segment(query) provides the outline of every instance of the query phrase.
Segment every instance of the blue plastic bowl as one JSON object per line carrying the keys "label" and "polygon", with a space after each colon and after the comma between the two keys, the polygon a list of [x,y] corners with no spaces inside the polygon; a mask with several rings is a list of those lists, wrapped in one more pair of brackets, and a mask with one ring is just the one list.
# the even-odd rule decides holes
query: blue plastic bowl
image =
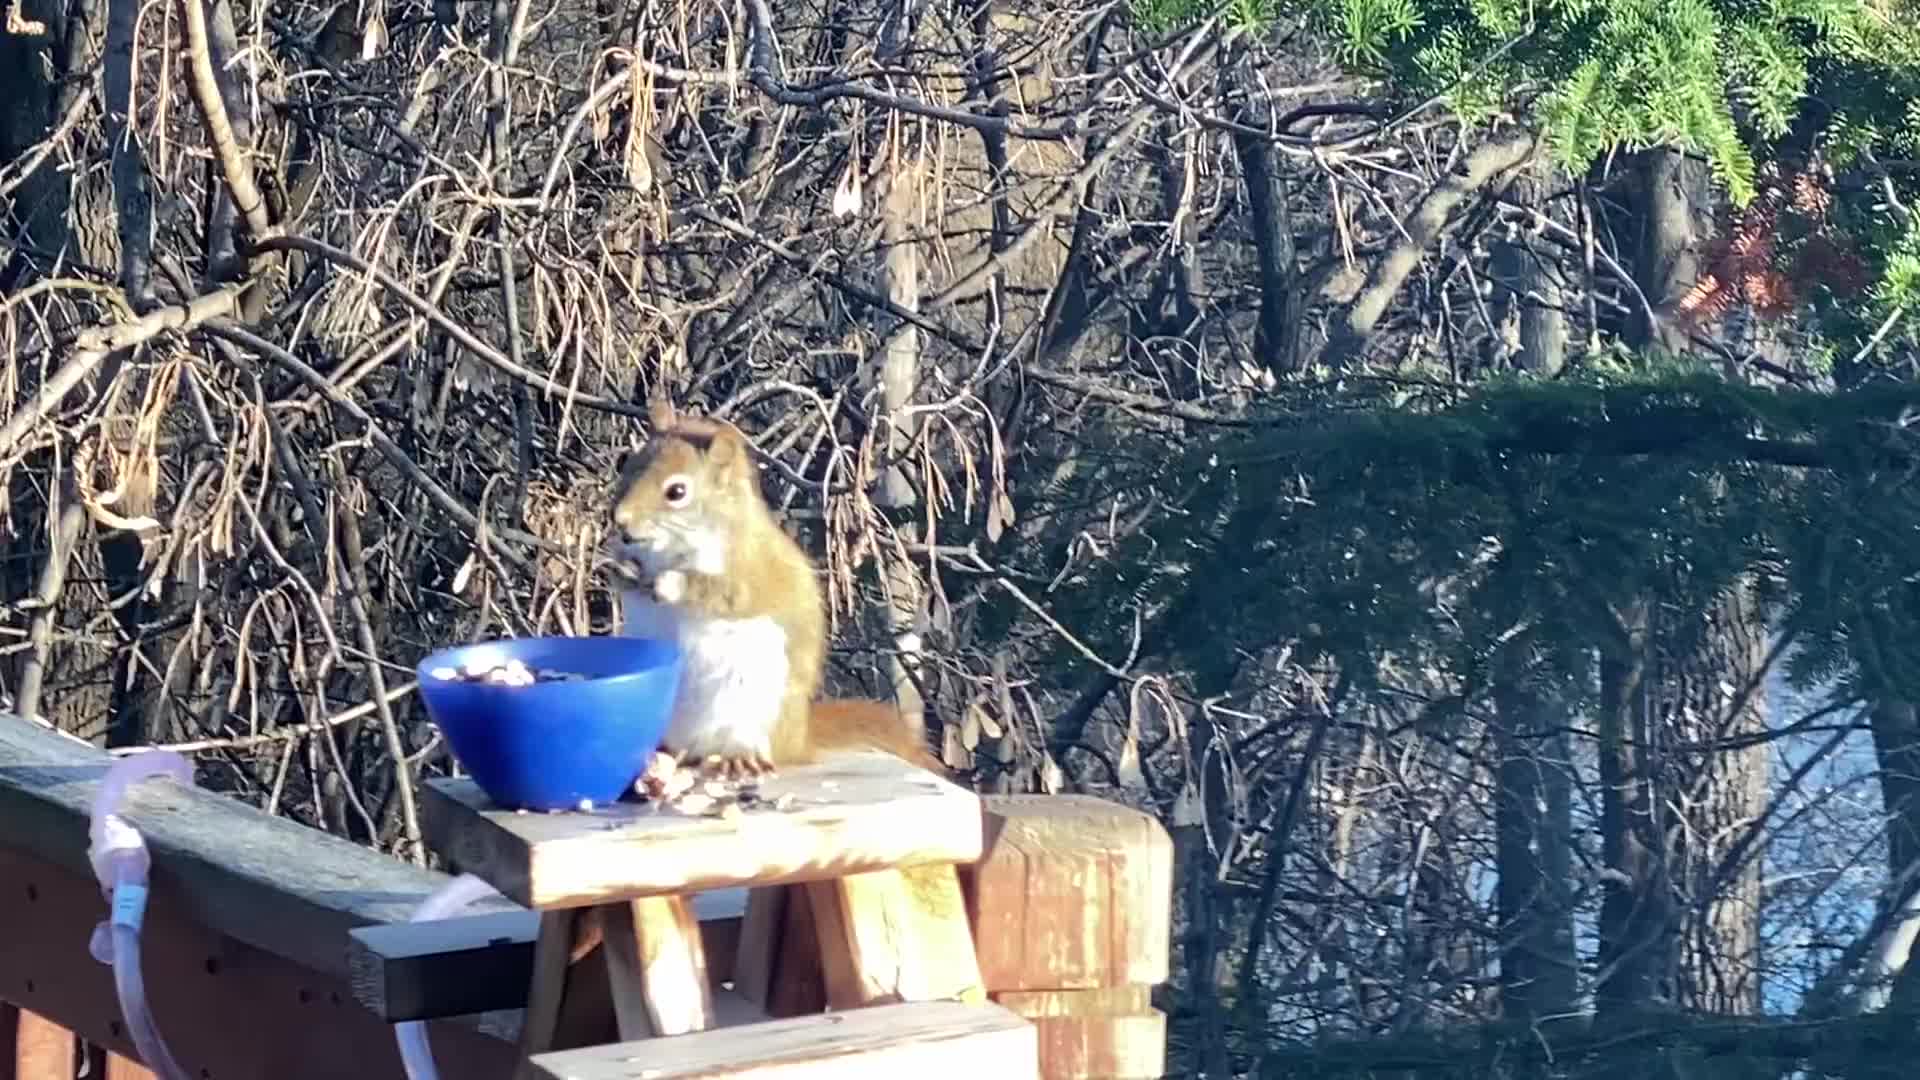
{"label": "blue plastic bowl", "polygon": [[[432,720],[446,737],[452,753],[491,800],[503,809],[572,810],[584,802],[611,804],[637,779],[662,740],[674,706],[682,662],[679,648],[667,641],[622,636],[556,637],[505,639],[451,648],[430,654],[417,664],[419,690]],[[586,679],[509,686],[445,679],[432,674],[436,669],[492,666],[515,658],[531,668],[582,674]]]}

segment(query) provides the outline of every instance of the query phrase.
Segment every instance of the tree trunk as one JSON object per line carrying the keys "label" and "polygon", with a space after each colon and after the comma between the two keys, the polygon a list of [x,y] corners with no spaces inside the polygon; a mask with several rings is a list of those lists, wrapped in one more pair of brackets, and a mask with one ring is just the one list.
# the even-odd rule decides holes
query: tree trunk
{"label": "tree trunk", "polygon": [[[927,600],[913,565],[892,550],[882,550],[887,630],[892,644],[887,669],[895,700],[910,724],[925,736],[925,702],[920,683],[921,632]],[[920,258],[913,231],[921,180],[920,167],[902,152],[891,177],[883,205],[883,234],[886,253],[884,274],[890,301],[904,311],[919,311],[921,300]],[[883,453],[890,457],[908,452],[919,422],[903,412],[912,402],[921,374],[920,329],[904,322],[895,329],[880,361],[877,374],[881,393],[881,413],[888,427]],[[915,515],[920,501],[904,463],[885,470],[875,500],[896,522],[903,542],[910,544],[922,541]]]}
{"label": "tree trunk", "polygon": [[[1673,877],[1691,901],[1675,990],[1680,1004],[1719,1011],[1750,1012],[1758,1009],[1757,959],[1760,849],[1754,846],[1721,881],[1718,857],[1763,810],[1767,780],[1766,748],[1757,746],[1738,750],[1710,750],[1658,776],[1656,797],[1680,815],[1669,854]],[[1766,621],[1749,580],[1742,579],[1697,616],[1705,624],[1675,625],[1662,618],[1654,628],[1655,662],[1644,703],[1649,734],[1685,745],[1765,730]],[[1685,330],[1666,316],[1700,276],[1700,252],[1712,229],[1709,171],[1704,163],[1669,149],[1651,149],[1640,154],[1635,176],[1640,226],[1634,276],[1658,320],[1636,317],[1628,342],[1679,354],[1689,346]]]}
{"label": "tree trunk", "polygon": [[[1491,245],[1490,274],[1493,278],[1495,318],[1502,352],[1510,352],[1512,368],[1547,378],[1558,377],[1564,365],[1567,335],[1560,282],[1540,255],[1530,250],[1523,234],[1505,236]],[[1545,213],[1545,195],[1553,179],[1550,168],[1539,163],[1515,177],[1508,196],[1512,202]],[[1508,225],[1517,233],[1520,226]]]}
{"label": "tree trunk", "polygon": [[[1920,872],[1920,710],[1910,701],[1886,697],[1874,703],[1870,714],[1884,811],[1887,822],[1887,879],[1897,886],[1886,899],[1887,905],[1913,912],[1919,883],[1913,877]],[[1920,1001],[1920,970],[1912,962],[1914,943],[1920,936],[1920,919],[1910,915],[1896,918],[1883,930],[1861,976],[1860,1011],[1874,1011],[1892,1002]]]}
{"label": "tree trunk", "polygon": [[[1765,729],[1766,616],[1744,575],[1701,611],[1667,615],[1653,597],[1642,597],[1625,628],[1638,646],[1612,648],[1602,664],[1601,769],[1606,788],[1606,891],[1600,922],[1602,971],[1597,996],[1602,1013],[1626,1011],[1663,1001],[1716,1011],[1753,1012],[1759,1007],[1757,968],[1760,845],[1730,857],[1729,853],[1764,807],[1768,763],[1764,748],[1723,749],[1710,745],[1682,756],[1654,750],[1671,745],[1696,746]],[[1626,334],[1631,345],[1680,353],[1688,344],[1683,330],[1659,316],[1690,288],[1698,274],[1700,247],[1711,225],[1705,166],[1672,151],[1657,148],[1640,154],[1635,177],[1639,216],[1635,276],[1657,318],[1637,315]],[[1684,912],[1674,909],[1676,892],[1691,901]]]}
{"label": "tree trunk", "polygon": [[1534,1024],[1549,1018],[1572,1016],[1577,1003],[1578,971],[1572,904],[1572,778],[1566,715],[1558,703],[1516,674],[1501,678],[1494,691],[1498,753],[1496,818],[1502,1012],[1507,1018]]}
{"label": "tree trunk", "polygon": [[1222,881],[1222,839],[1228,835],[1228,780],[1221,768],[1221,756],[1205,751],[1212,741],[1213,723],[1196,709],[1189,716],[1190,755],[1196,762],[1173,811],[1170,835],[1173,843],[1179,901],[1176,916],[1188,1001],[1199,1022],[1201,1075],[1207,1080],[1234,1080],[1227,1039],[1229,1005],[1221,993],[1233,976],[1226,955],[1233,906]]}
{"label": "tree trunk", "polygon": [[[48,452],[31,451],[8,474],[4,530],[0,528],[0,601],[13,606],[30,597],[47,603],[30,618],[34,647],[0,659],[0,677],[15,700],[66,731],[96,740],[125,725],[108,718],[120,716],[129,674],[122,666],[129,653],[93,639],[61,632],[96,623],[102,607],[93,590],[66,588],[70,581],[103,578],[116,596],[128,583],[121,571],[130,542],[137,566],[138,538],[117,530],[96,530],[72,502],[49,494],[72,490],[71,463],[56,463]],[[112,183],[98,171],[69,172],[70,161],[101,153],[93,127],[84,122],[68,135],[69,153],[50,153],[10,192],[10,232],[0,239],[0,250],[12,248],[12,258],[0,265],[0,295],[12,295],[63,262],[104,269],[121,263],[121,245]],[[18,15],[44,30],[0,33],[0,147],[0,166],[9,166],[31,154],[63,118],[86,107],[96,85],[85,75],[109,11],[103,0],[22,0]],[[129,603],[113,613],[130,635],[142,608]],[[105,386],[124,355],[104,363],[94,386]],[[57,319],[41,331],[56,335],[74,329],[55,309]],[[15,391],[24,399],[37,388],[28,381]]]}
{"label": "tree trunk", "polygon": [[[1249,228],[1253,238],[1261,299],[1254,346],[1258,361],[1276,373],[1295,374],[1299,367],[1300,306],[1296,298],[1297,260],[1294,229],[1288,202],[1288,188],[1269,140],[1238,131],[1231,137],[1247,193]],[[1244,127],[1265,128],[1269,125],[1269,111],[1242,105],[1235,118]]]}
{"label": "tree trunk", "polygon": [[1601,659],[1598,755],[1602,788],[1602,903],[1599,919],[1598,975],[1595,988],[1596,1011],[1603,1021],[1646,1008],[1656,996],[1665,997],[1673,960],[1670,890],[1655,783],[1648,761],[1646,693],[1647,606],[1643,604],[1621,614],[1618,639],[1605,645]]}
{"label": "tree trunk", "polygon": [[[1685,816],[1674,843],[1679,877],[1690,902],[1684,917],[1677,1001],[1686,1007],[1722,1014],[1754,1014],[1760,1010],[1758,957],[1762,846],[1747,843],[1738,855],[1728,854],[1765,811],[1768,789],[1768,746],[1757,744],[1692,755],[1669,798]],[[1655,683],[1663,737],[1683,745],[1719,742],[1764,733],[1767,727],[1765,678],[1768,656],[1764,615],[1750,582],[1742,582],[1711,608],[1697,643],[1689,640],[1678,662],[1663,661]]]}
{"label": "tree trunk", "polygon": [[[1498,758],[1496,820],[1502,1011],[1507,1018],[1532,1023],[1573,1015],[1577,1004],[1578,970],[1572,894],[1572,764],[1568,717],[1563,702],[1533,684],[1525,637],[1510,644],[1513,656],[1496,671],[1493,693]],[[1492,252],[1497,318],[1502,331],[1510,334],[1513,367],[1548,379],[1559,374],[1564,362],[1566,336],[1558,283],[1518,237],[1510,237],[1495,243]],[[1511,198],[1538,207],[1545,184],[1537,169],[1516,178]]]}
{"label": "tree trunk", "polygon": [[1641,152],[1635,175],[1639,230],[1634,276],[1659,322],[1649,323],[1644,312],[1635,313],[1625,337],[1635,347],[1654,346],[1675,354],[1686,350],[1687,335],[1666,316],[1694,284],[1699,275],[1701,248],[1711,227],[1707,165],[1678,152],[1659,148]]}
{"label": "tree trunk", "polygon": [[[68,19],[64,4],[56,0],[20,0],[19,17],[45,27],[44,33],[0,32],[0,101],[9,103],[0,112],[0,167],[12,165],[41,141],[75,97],[84,92],[84,80],[74,79],[57,92],[68,72],[72,52],[83,47],[88,32],[85,17]],[[7,212],[19,223],[8,240],[21,246],[10,263],[0,263],[0,295],[11,295],[23,285],[30,261],[61,250],[68,239],[67,213],[70,178],[61,167],[62,157],[55,153],[18,181]],[[86,7],[76,9],[84,17]]]}

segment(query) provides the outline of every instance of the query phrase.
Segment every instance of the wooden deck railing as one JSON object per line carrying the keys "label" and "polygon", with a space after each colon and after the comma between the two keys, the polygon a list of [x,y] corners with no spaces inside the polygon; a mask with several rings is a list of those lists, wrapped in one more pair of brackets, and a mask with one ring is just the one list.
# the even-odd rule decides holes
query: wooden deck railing
{"label": "wooden deck railing", "polygon": [[[449,879],[207,791],[154,780],[131,791],[122,813],[140,830],[154,858],[141,957],[155,1021],[183,1067],[208,1080],[399,1080],[404,1076],[392,1024],[425,1019],[442,1075],[466,1080],[505,1080],[515,1073],[520,1019],[530,985],[539,916],[506,901],[430,925],[406,925],[412,910]],[[1091,798],[985,798],[987,851],[962,874],[988,996],[1039,1027],[1040,1074],[1048,1080],[1159,1076],[1164,1069],[1164,1018],[1148,1004],[1148,988],[1166,978],[1172,860],[1165,832],[1148,816]],[[110,969],[88,954],[88,937],[107,911],[86,857],[89,804],[112,759],[92,746],[0,713],[0,1080],[71,1080],[85,1063],[88,1077],[147,1078],[122,1027]],[[694,897],[711,982],[731,983],[747,893],[727,888]]]}
{"label": "wooden deck railing", "polygon": [[[153,856],[150,899],[142,935],[142,963],[155,1022],[184,1066],[217,1080],[404,1077],[391,1025],[356,1002],[350,988],[347,933],[355,927],[402,921],[447,878],[204,790],[154,780],[131,790],[123,813],[141,832]],[[110,969],[91,958],[87,941],[107,909],[87,859],[90,802],[112,759],[101,751],[16,717],[0,715],[0,999],[13,1007],[0,1016],[0,1046],[11,1034],[12,1054],[0,1054],[0,1079],[65,1080],[76,1039],[107,1054],[108,1075],[143,1076],[121,1021]],[[450,1076],[510,1076],[513,1047],[508,1034],[481,1018],[435,1022],[430,1037]],[[532,916],[502,903],[497,909],[532,926]]]}

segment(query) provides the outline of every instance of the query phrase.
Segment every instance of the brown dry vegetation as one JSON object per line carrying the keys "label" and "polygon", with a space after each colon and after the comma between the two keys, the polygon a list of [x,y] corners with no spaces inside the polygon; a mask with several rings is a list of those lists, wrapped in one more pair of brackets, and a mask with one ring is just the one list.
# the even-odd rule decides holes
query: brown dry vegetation
{"label": "brown dry vegetation", "polygon": [[[1072,482],[1074,429],[1097,424],[1087,393],[1121,404],[1214,398],[1223,372],[1246,383],[1256,290],[1231,247],[1203,255],[1195,237],[1241,233],[1223,144],[1180,118],[1179,103],[1218,72],[1219,27],[1154,42],[1129,32],[1118,8],[926,12],[909,31],[885,30],[880,9],[688,5],[438,5],[434,10],[210,5],[198,31],[178,5],[56,7],[26,8],[47,30],[4,38],[12,90],[31,107],[8,117],[6,191],[17,231],[1,328],[17,410],[6,429],[9,597],[19,615],[8,673],[18,709],[117,744],[183,742],[231,764],[231,780],[312,821],[390,843],[407,826],[376,761],[402,743],[417,766],[437,760],[409,705],[366,708],[376,683],[397,699],[423,649],[491,634],[604,631],[609,611],[594,561],[611,458],[640,435],[641,404],[653,393],[742,423],[766,453],[768,490],[828,567],[848,691],[911,685],[895,639],[915,631],[927,655],[909,659],[956,765],[967,765],[984,717],[997,757],[1018,770],[1049,756],[1023,729],[1049,691],[1022,684],[1015,717],[976,707],[996,644],[969,641],[967,611],[992,593],[995,545],[1084,546],[1114,508],[1093,502],[1029,518],[1021,490]],[[1169,239],[1207,276],[1143,298]],[[1114,299],[1177,307],[1143,335]],[[119,94],[132,102],[120,153],[107,146]],[[1236,345],[1229,360],[1191,354],[1208,335]],[[1099,219],[1074,210],[1119,183]]]}
{"label": "brown dry vegetation", "polygon": [[[1261,982],[1269,1019],[1293,1033],[1403,1031],[1496,1013],[1497,916],[1489,899],[1495,740],[1459,674],[1429,657],[1383,657],[1380,685],[1359,690],[1294,660],[1290,638],[1217,640],[1215,671],[1173,663],[1169,644],[1211,640],[1214,579],[1153,605],[1116,588],[1093,619],[1058,615],[1087,574],[1187,498],[1156,475],[1177,454],[1234,429],[1273,388],[1373,377],[1422,394],[1514,367],[1550,374],[1585,344],[1639,335],[1641,314],[1678,303],[1696,279],[1638,274],[1633,170],[1587,183],[1546,168],[1533,135],[1502,125],[1488,133],[1340,74],[1319,44],[1288,26],[1254,36],[1214,21],[1156,37],[1116,5],[1057,6],[531,0],[401,5],[220,0],[14,0],[0,40],[0,337],[0,500],[0,678],[14,709],[116,747],[167,744],[196,753],[205,781],[302,821],[416,858],[412,783],[449,762],[408,691],[416,659],[435,646],[500,634],[606,632],[611,612],[596,556],[614,455],[639,438],[649,395],[739,422],[764,454],[766,491],[827,571],[836,625],[835,688],[923,707],[930,741],[984,789],[1088,788],[1153,807],[1182,844],[1182,1010],[1210,1016],[1209,1054],[1226,1054],[1220,998]],[[1781,330],[1738,318],[1703,348],[1736,364],[1802,377]],[[1126,585],[1190,570],[1191,553],[1165,550],[1122,570]],[[1562,904],[1591,906],[1599,871],[1561,866]]]}

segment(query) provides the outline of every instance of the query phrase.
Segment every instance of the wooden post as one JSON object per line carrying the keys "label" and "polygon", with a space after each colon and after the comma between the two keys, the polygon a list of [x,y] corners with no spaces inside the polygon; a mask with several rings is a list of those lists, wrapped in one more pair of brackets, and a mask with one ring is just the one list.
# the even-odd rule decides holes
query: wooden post
{"label": "wooden post", "polygon": [[1165,1073],[1165,1016],[1149,1004],[1149,989],[1169,976],[1172,885],[1172,845],[1164,828],[1150,815],[1092,796],[983,796],[986,853],[966,874],[980,967],[992,1000],[1033,1021],[1039,1031],[1042,1076],[1050,1080],[1145,1080]]}
{"label": "wooden post", "polygon": [[77,1072],[77,1041],[74,1034],[43,1016],[19,1007],[0,1002],[0,1080],[70,1080]]}
{"label": "wooden post", "polygon": [[96,1050],[95,1062],[100,1071],[90,1075],[101,1075],[106,1080],[157,1080],[157,1074],[133,1059],[109,1052]]}
{"label": "wooden post", "polygon": [[154,1080],[155,1074],[137,1061],[93,1045],[82,1045],[75,1033],[36,1013],[0,1001],[0,1080],[71,1080],[77,1074],[83,1048],[88,1062],[89,1075],[104,1076],[106,1080]]}

